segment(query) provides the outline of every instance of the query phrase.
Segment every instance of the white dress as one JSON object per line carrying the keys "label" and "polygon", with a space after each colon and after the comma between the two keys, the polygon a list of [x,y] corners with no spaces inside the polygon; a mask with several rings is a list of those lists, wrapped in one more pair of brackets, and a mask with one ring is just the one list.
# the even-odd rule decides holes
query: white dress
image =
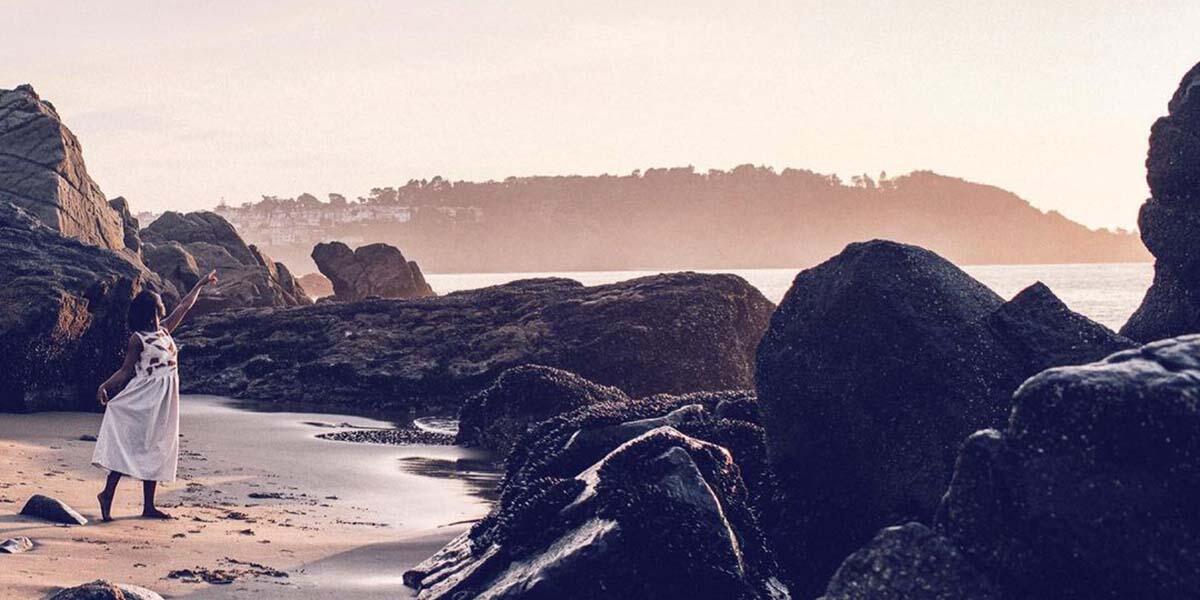
{"label": "white dress", "polygon": [[179,444],[179,388],[176,345],[167,331],[160,328],[156,333],[137,332],[143,346],[135,373],[124,389],[109,401],[100,428],[92,461],[93,465],[146,481],[171,482],[176,478]]}

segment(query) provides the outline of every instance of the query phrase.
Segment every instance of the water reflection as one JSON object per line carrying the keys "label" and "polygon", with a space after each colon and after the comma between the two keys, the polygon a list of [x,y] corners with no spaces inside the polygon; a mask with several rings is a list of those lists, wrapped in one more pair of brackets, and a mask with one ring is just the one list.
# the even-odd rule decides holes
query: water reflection
{"label": "water reflection", "polygon": [[413,426],[421,430],[452,436],[457,436],[459,428],[459,421],[453,417],[433,416],[416,418],[412,422]]}
{"label": "water reflection", "polygon": [[501,478],[502,472],[500,465],[489,461],[470,458],[448,459],[413,456],[399,459],[401,471],[411,474],[441,479],[453,479],[461,481],[465,484],[468,494],[492,503],[498,500],[497,486]]}

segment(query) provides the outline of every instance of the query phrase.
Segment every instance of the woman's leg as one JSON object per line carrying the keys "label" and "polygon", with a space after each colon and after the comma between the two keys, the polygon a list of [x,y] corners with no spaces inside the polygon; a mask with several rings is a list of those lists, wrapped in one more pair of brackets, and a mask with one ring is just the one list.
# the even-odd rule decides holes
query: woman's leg
{"label": "woman's leg", "polygon": [[172,519],[171,515],[160,510],[155,505],[155,497],[157,482],[153,481],[143,481],[144,503],[143,516],[151,518]]}
{"label": "woman's leg", "polygon": [[115,471],[110,471],[107,477],[105,488],[97,497],[100,504],[102,519],[104,521],[111,521],[111,508],[115,493],[116,487],[123,475]]}

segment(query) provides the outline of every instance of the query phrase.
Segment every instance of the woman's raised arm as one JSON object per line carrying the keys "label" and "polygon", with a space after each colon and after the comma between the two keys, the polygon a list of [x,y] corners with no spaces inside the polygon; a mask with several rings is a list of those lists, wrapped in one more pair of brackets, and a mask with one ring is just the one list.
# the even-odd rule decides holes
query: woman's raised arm
{"label": "woman's raised arm", "polygon": [[166,319],[162,325],[169,332],[173,332],[180,324],[188,312],[194,305],[202,289],[207,285],[217,282],[216,271],[214,270],[207,275],[199,280],[189,293],[182,298],[179,304]]}

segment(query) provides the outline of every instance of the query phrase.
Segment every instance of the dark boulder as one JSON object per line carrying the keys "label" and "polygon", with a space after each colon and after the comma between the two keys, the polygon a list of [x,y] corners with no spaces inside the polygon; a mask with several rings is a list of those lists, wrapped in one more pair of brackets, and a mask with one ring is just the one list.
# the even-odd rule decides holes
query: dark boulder
{"label": "dark boulder", "polygon": [[[124,231],[120,215],[109,205],[99,187],[88,175],[79,141],[61,120],[54,107],[40,98],[30,85],[22,85],[13,90],[0,90],[0,203],[10,203],[23,209],[44,225],[64,236],[79,240],[87,244],[125,254]],[[136,261],[135,252],[129,252],[128,257]]]}
{"label": "dark boulder", "polygon": [[156,287],[157,278],[120,255],[64,236],[47,227],[20,208],[0,200],[0,302],[0,354],[6,361],[0,372],[0,411],[75,410],[95,408],[95,389],[120,365],[129,335],[125,328],[127,310],[132,297],[143,289]]}
{"label": "dark boulder", "polygon": [[218,284],[207,289],[197,302],[194,311],[198,314],[243,307],[296,306],[310,304],[311,300],[285,266],[272,260],[253,245],[247,245],[230,223],[215,213],[203,211],[185,214],[166,212],[140,232],[146,264],[184,295],[200,277],[212,270],[218,270]]}
{"label": "dark boulder", "polygon": [[433,296],[434,292],[425,280],[416,262],[407,261],[399,249],[383,243],[374,243],[351,250],[346,244],[337,241],[317,244],[310,255],[320,271],[332,284],[335,299],[343,301],[354,301],[372,297],[387,298],[411,298]]}
{"label": "dark boulder", "polygon": [[1200,63],[1186,74],[1168,105],[1168,113],[1152,125],[1146,167],[1151,196],[1140,209],[1138,222],[1143,242],[1156,259],[1154,280],[1141,305],[1122,329],[1122,335],[1144,342],[1200,331],[1200,88]]}
{"label": "dark boulder", "polygon": [[[403,300],[391,299],[322,303],[304,307],[242,310],[198,317],[180,332],[182,381],[186,391],[270,400],[399,407],[457,409],[465,398],[483,389],[508,368],[532,363],[568,370],[602,385],[614,386],[631,395],[751,387],[753,352],[774,306],[739,276],[675,273],[592,287],[563,279],[528,280],[436,297]],[[256,367],[253,373],[244,368],[253,360]]]}
{"label": "dark boulder", "polygon": [[1200,587],[1200,434],[1200,336],[1193,335],[1153,343],[1085,366],[1053,368],[1028,380],[1015,395],[1012,415],[1003,431],[983,431],[971,437],[963,447],[952,483],[937,517],[937,529],[956,542],[968,558],[1013,598],[1188,598]]}
{"label": "dark boulder", "polygon": [[60,500],[39,494],[34,494],[26,503],[19,514],[34,517],[54,522],[75,525],[86,525],[89,521],[75,510]]}
{"label": "dark boulder", "polygon": [[867,545],[850,555],[842,564],[829,583],[822,600],[999,600],[1003,598],[998,588],[984,577],[964,556],[954,543],[918,522],[884,529]]}
{"label": "dark boulder", "polygon": [[591,404],[539,424],[521,439],[509,460],[499,504],[488,517],[404,577],[406,584],[419,590],[419,598],[433,600],[465,597],[614,599],[618,598],[785,599],[791,596],[776,576],[777,569],[759,523],[751,481],[766,475],[761,429],[750,423],[717,418],[711,411],[719,403],[746,393],[704,393]]}
{"label": "dark boulder", "polygon": [[871,539],[881,527],[931,519],[951,477],[958,446],[972,431],[1001,424],[1009,412],[1011,394],[1025,378],[1048,366],[1091,361],[1134,344],[1103,327],[1069,311],[1046,287],[1038,283],[1007,302],[952,264],[926,249],[885,241],[852,244],[826,263],[800,273],[774,316],[757,354],[757,384],[772,461],[779,476],[785,517],[779,530],[781,554],[798,591],[817,596],[844,557]]}
{"label": "dark boulder", "polygon": [[103,580],[96,580],[91,582],[74,587],[60,590],[49,597],[48,600],[163,600],[160,595],[143,587],[125,584],[118,584]]}
{"label": "dark boulder", "polygon": [[502,456],[507,454],[517,439],[533,424],[592,403],[627,400],[627,396],[617,388],[598,385],[567,371],[539,365],[524,365],[504,371],[492,385],[466,400],[459,412],[459,426],[456,444],[483,447],[496,452]]}

